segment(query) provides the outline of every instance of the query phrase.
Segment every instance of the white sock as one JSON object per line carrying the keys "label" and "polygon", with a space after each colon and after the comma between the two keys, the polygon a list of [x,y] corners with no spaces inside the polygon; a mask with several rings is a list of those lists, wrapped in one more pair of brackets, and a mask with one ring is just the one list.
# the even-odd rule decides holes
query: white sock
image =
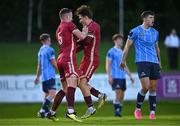
{"label": "white sock", "polygon": [[99,98],[103,95],[100,94],[102,93],[98,94],[98,98]]}
{"label": "white sock", "polygon": [[135,109],[141,111],[141,109],[139,108],[137,108]]}
{"label": "white sock", "polygon": [[74,113],[74,109],[70,108],[68,108],[68,113]]}
{"label": "white sock", "polygon": [[55,114],[57,112],[50,110],[51,114]]}
{"label": "white sock", "polygon": [[40,114],[41,113],[45,112],[45,110],[41,108],[40,110]]}
{"label": "white sock", "polygon": [[155,114],[155,111],[150,111],[150,114]]}
{"label": "white sock", "polygon": [[94,110],[93,106],[92,106],[87,109],[90,111]]}

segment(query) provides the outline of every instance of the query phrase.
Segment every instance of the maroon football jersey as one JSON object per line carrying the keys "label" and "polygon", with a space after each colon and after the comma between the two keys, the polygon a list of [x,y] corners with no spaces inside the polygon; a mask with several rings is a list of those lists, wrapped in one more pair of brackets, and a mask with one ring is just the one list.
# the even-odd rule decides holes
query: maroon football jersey
{"label": "maroon football jersey", "polygon": [[77,37],[72,34],[73,30],[77,29],[76,25],[72,22],[61,22],[59,26],[56,31],[56,38],[60,49],[59,54],[60,54],[64,57],[65,56],[67,58],[72,56],[74,57],[76,53],[76,47]]}
{"label": "maroon football jersey", "polygon": [[99,53],[98,53],[100,42],[101,36],[100,32],[100,28],[99,24],[95,23],[97,22],[92,21],[87,27],[88,27],[88,36],[93,37],[93,38],[92,42],[90,42],[86,43],[84,50],[84,53],[85,57],[93,58],[97,59],[95,58],[99,59]]}

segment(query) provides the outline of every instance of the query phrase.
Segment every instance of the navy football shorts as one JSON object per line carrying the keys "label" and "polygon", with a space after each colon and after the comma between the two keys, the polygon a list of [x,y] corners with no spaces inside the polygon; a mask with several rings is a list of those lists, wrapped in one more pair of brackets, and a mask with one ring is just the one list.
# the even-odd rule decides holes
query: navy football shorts
{"label": "navy football shorts", "polygon": [[51,90],[53,89],[56,90],[56,88],[55,79],[50,79],[46,81],[44,81],[42,82],[42,86],[43,92],[48,93],[50,89]]}
{"label": "navy football shorts", "polygon": [[113,78],[112,90],[120,89],[124,91],[126,90],[126,80],[125,79],[121,79]]}
{"label": "navy football shorts", "polygon": [[156,80],[160,78],[160,68],[159,64],[155,63],[147,62],[137,62],[136,65],[137,65],[137,69],[139,78],[148,77],[152,80]]}

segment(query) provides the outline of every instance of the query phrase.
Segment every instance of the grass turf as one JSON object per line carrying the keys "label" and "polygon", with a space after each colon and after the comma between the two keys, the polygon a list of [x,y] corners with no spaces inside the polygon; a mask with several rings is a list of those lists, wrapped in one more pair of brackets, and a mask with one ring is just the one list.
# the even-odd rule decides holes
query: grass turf
{"label": "grass turf", "polygon": [[[98,125],[105,126],[116,126],[114,125],[123,126],[130,126],[134,125],[143,126],[179,126],[180,124],[180,111],[179,107],[180,105],[180,101],[162,101],[158,102],[157,111],[156,116],[157,114],[157,119],[155,120],[149,120],[148,117],[149,111],[148,107],[148,103],[147,101],[143,104],[142,111],[143,115],[144,115],[142,120],[135,120],[133,116],[134,107],[135,103],[134,101],[126,101],[125,103],[124,101],[123,113],[123,117],[119,118],[120,117],[114,117],[113,114],[113,107],[111,103],[110,102],[106,103],[106,105],[94,115],[91,117],[85,120],[81,123],[75,122],[66,118],[64,118],[64,116],[66,112],[66,104],[64,103],[60,106],[57,112],[58,116],[61,120],[58,122],[52,122],[51,120],[45,119],[36,118],[36,114],[39,109],[41,105],[36,103],[32,104],[0,104],[0,126],[18,126],[22,125],[23,126],[73,126],[100,126]],[[86,105],[83,103],[76,103],[75,108],[78,114],[78,115],[82,115],[86,110]],[[97,106],[97,103],[95,103],[95,106]]]}
{"label": "grass turf", "polygon": [[[41,45],[40,43],[33,43],[29,44],[24,42],[9,43],[5,43],[1,42],[0,45],[0,73],[1,75],[8,74],[35,74],[36,72],[37,57],[37,53]],[[99,50],[101,63],[96,71],[98,73],[104,73],[105,71],[105,59],[107,51],[107,50],[113,46],[113,43],[111,42],[102,42]],[[162,71],[171,71],[168,67],[168,61],[166,49],[161,41],[159,44],[161,51],[162,64],[163,68]],[[131,71],[136,71],[136,66],[134,62],[134,49],[135,48],[131,47],[128,56],[127,63]],[[82,53],[81,53],[77,55],[77,59],[78,63],[80,63],[82,55]],[[58,53],[58,49],[56,45],[53,42],[53,46],[55,49],[56,53]],[[179,71],[180,69],[180,64],[179,67],[176,71]],[[179,60],[180,63],[180,58],[178,58]]]}

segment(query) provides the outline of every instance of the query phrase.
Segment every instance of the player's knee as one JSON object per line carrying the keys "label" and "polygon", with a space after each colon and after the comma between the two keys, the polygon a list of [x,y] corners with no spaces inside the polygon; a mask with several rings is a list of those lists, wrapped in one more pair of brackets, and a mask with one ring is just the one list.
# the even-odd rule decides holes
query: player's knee
{"label": "player's knee", "polygon": [[88,81],[80,81],[79,85],[77,85],[81,88],[82,87],[88,87],[87,82]]}
{"label": "player's knee", "polygon": [[66,94],[67,90],[67,83],[62,83],[62,89]]}
{"label": "player's knee", "polygon": [[150,89],[149,87],[149,92],[156,92],[156,87],[151,87]]}
{"label": "player's knee", "polygon": [[148,87],[144,87],[140,90],[145,94],[148,92],[149,88]]}
{"label": "player's knee", "polygon": [[151,85],[149,88],[150,93],[151,92],[155,92],[156,90],[156,85]]}
{"label": "player's knee", "polygon": [[65,94],[67,91],[67,87],[62,89]]}
{"label": "player's knee", "polygon": [[49,91],[49,96],[53,98],[55,97],[56,93],[56,91],[54,89]]}
{"label": "player's knee", "polygon": [[90,91],[92,87],[89,83],[88,86],[88,87]]}

